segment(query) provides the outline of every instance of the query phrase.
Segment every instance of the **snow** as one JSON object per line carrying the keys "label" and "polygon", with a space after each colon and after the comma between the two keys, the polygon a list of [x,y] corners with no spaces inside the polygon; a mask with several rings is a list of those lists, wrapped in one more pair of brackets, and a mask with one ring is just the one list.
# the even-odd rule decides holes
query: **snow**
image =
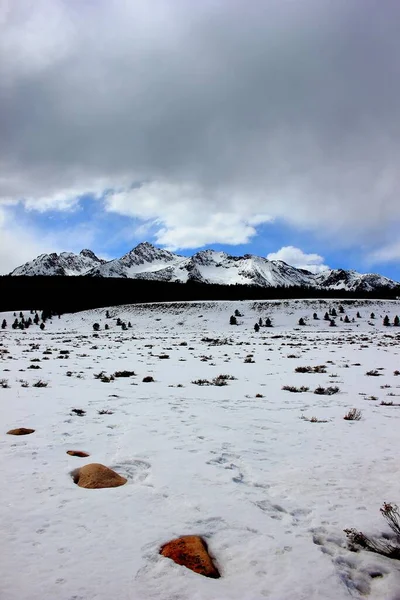
{"label": "snow", "polygon": [[[400,314],[400,301],[342,301],[347,314],[356,321],[333,328],[322,317],[329,307],[338,308],[340,301],[299,300],[266,302],[208,302],[136,305],[116,307],[94,310],[53,319],[42,333],[35,325],[24,331],[12,330],[13,313],[2,313],[9,326],[0,333],[0,379],[7,379],[11,388],[0,388],[2,502],[0,528],[3,549],[0,594],[2,600],[104,600],[111,598],[181,600],[294,600],[336,600],[368,597],[373,600],[399,600],[400,562],[366,552],[349,552],[343,528],[354,527],[370,535],[390,531],[378,511],[384,501],[399,502],[399,407],[379,405],[382,400],[400,401],[399,353],[400,328],[382,326],[382,316]],[[160,545],[184,533],[204,536],[223,576],[218,580],[203,578],[159,555]],[[89,462],[101,462],[129,478],[125,487],[90,491],[74,485],[70,471]],[[93,374],[133,369],[137,376],[101,383]],[[213,378],[224,373],[236,377],[224,387],[194,385],[193,380]],[[318,386],[338,385],[340,393],[324,397],[311,392]],[[32,435],[21,437],[4,435],[9,429],[22,426],[36,429]],[[295,373],[295,367],[326,364],[326,373]],[[271,316],[274,327],[254,332],[253,325],[261,317]],[[362,421],[348,422],[342,417],[352,407],[362,409]],[[282,390],[282,385],[309,386],[309,393],[293,393]],[[88,451],[91,457],[82,460],[66,455],[68,449]],[[243,314],[237,327],[228,324],[236,308]],[[118,316],[134,327],[123,332],[115,323]],[[366,371],[382,368],[380,377],[365,376]],[[49,383],[45,389],[32,386],[39,378]],[[72,407],[86,410],[84,417],[71,414]],[[93,336],[93,322],[102,324],[97,338]],[[218,339],[229,343],[214,345],[204,338]],[[155,383],[142,383],[145,375],[153,375]],[[298,327],[299,317],[307,318],[307,327]],[[313,424],[301,416],[328,421]],[[60,359],[60,350],[69,350],[68,359]],[[20,379],[28,382],[30,387],[21,387]],[[98,414],[108,408],[113,414]],[[252,354],[254,363],[244,362]],[[315,311],[321,320],[311,319]]]}
{"label": "snow", "polygon": [[376,274],[361,274],[354,271],[347,271],[342,269],[330,270],[315,274],[293,267],[280,260],[271,261],[262,257],[251,255],[237,257],[209,249],[198,252],[191,257],[184,257],[156,247],[147,242],[143,242],[120,258],[106,262],[97,258],[90,250],[84,250],[78,255],[67,253],[43,255],[13,271],[12,275],[73,275],[86,274],[94,276],[118,278],[139,278],[166,281],[185,282],[189,279],[199,282],[230,285],[238,284],[257,285],[265,287],[290,286],[308,286],[320,289],[371,291],[381,287],[392,289],[399,284],[387,278]]}

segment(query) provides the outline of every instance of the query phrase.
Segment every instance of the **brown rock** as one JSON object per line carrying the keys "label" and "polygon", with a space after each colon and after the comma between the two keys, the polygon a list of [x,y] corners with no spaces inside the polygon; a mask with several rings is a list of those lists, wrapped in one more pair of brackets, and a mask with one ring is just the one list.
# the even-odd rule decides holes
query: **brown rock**
{"label": "brown rock", "polygon": [[89,456],[89,454],[83,451],[69,450],[66,453],[71,456],[77,457],[84,458]]}
{"label": "brown rock", "polygon": [[20,428],[13,429],[8,431],[7,434],[14,435],[27,435],[32,433],[36,430],[22,427]]}
{"label": "brown rock", "polygon": [[184,566],[199,574],[216,579],[221,576],[214,564],[208,552],[207,545],[205,541],[200,536],[183,536],[173,540],[162,546],[160,553],[164,556],[171,559],[176,563]]}
{"label": "brown rock", "polygon": [[72,473],[74,482],[80,487],[91,489],[108,488],[117,487],[123,485],[127,482],[127,479],[121,476],[111,469],[101,464],[94,463],[83,466]]}

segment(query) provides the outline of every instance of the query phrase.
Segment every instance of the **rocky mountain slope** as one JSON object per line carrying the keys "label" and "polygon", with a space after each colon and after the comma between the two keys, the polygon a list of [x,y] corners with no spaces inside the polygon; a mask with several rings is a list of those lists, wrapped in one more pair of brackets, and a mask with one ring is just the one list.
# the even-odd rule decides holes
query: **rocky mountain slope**
{"label": "rocky mountain slope", "polygon": [[104,259],[100,259],[90,250],[84,249],[78,255],[71,252],[63,252],[59,254],[55,253],[39,255],[36,259],[16,268],[10,275],[20,276],[24,275],[31,276],[39,275],[54,276],[85,275],[96,267],[105,263]]}
{"label": "rocky mountain slope", "polygon": [[198,252],[189,258],[158,248],[144,241],[120,258],[107,261],[100,259],[90,250],[82,250],[78,255],[66,252],[59,254],[42,255],[14,270],[11,275],[15,276],[26,275],[87,275],[95,277],[120,278],[136,278],[161,281],[184,282],[191,281],[214,284],[238,285],[255,285],[263,287],[298,286],[309,286],[318,289],[326,289],[358,291],[372,291],[379,288],[394,289],[399,283],[377,274],[360,274],[355,271],[342,269],[330,270],[317,274],[291,266],[282,261],[268,259],[254,255],[232,256],[224,252],[218,252],[210,249]]}

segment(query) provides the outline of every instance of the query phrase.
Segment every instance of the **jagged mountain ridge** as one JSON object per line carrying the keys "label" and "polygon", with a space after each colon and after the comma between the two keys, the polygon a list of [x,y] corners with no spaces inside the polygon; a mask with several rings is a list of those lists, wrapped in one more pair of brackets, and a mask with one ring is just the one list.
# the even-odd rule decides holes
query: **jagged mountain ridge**
{"label": "jagged mountain ridge", "polygon": [[94,277],[123,278],[133,278],[162,281],[181,282],[192,281],[206,283],[231,285],[236,284],[262,286],[260,287],[306,286],[318,289],[327,289],[357,291],[372,291],[379,288],[393,289],[400,284],[379,274],[361,274],[355,271],[339,269],[327,270],[317,274],[291,266],[282,261],[268,259],[254,255],[232,256],[224,252],[218,252],[211,249],[197,252],[192,257],[186,257],[158,248],[144,241],[120,258],[107,261],[100,259],[90,250],[82,250],[78,255],[67,252],[41,255],[32,261],[17,268],[10,274],[14,276],[29,275],[47,275],[51,276],[64,275],[86,275]]}
{"label": "jagged mountain ridge", "polygon": [[71,252],[63,252],[59,254],[55,253],[47,254],[42,254],[32,261],[16,268],[11,274],[17,276],[25,275],[32,276],[38,275],[55,276],[59,276],[82,275],[86,274],[92,270],[98,265],[103,265],[106,261],[97,257],[90,249],[84,249],[78,255]]}

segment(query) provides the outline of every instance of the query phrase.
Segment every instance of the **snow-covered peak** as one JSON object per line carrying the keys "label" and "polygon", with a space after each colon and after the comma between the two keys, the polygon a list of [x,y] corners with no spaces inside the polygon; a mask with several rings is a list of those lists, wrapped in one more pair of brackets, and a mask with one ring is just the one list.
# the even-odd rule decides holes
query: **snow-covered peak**
{"label": "snow-covered peak", "polygon": [[107,262],[97,257],[91,250],[85,249],[78,255],[69,252],[44,254],[14,270],[11,275],[89,275],[94,277],[135,278],[182,282],[191,281],[203,283],[233,285],[237,284],[267,287],[312,287],[318,289],[325,289],[359,291],[371,291],[381,288],[394,289],[399,283],[377,274],[361,274],[352,270],[337,269],[329,270],[316,274],[292,266],[281,260],[273,260],[250,254],[242,256],[233,256],[221,251],[209,249],[199,251],[191,257],[185,257],[157,247],[147,242],[142,242],[121,257]]}
{"label": "snow-covered peak", "polygon": [[87,273],[92,270],[95,266],[102,265],[105,261],[98,258],[91,250],[82,250],[79,255],[69,252],[42,254],[32,261],[28,262],[14,270],[11,275],[17,276],[28,275],[26,276],[44,275],[49,276],[82,275]]}

